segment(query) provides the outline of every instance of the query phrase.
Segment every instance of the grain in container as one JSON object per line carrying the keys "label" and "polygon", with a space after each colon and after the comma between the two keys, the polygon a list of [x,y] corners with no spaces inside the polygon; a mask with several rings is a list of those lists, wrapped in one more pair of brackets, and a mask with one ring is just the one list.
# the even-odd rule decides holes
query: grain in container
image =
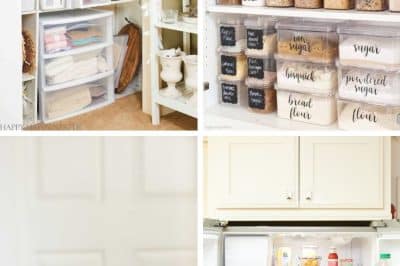
{"label": "grain in container", "polygon": [[382,68],[380,69],[374,69],[362,67],[344,66],[338,63],[339,81],[339,97],[344,99],[369,103],[376,104],[380,104],[396,106],[400,106],[400,69],[394,70]]}
{"label": "grain in container", "polygon": [[218,92],[219,98],[219,103],[223,105],[236,106],[247,106],[247,89],[245,86],[243,81],[233,81],[219,80],[219,88]]}
{"label": "grain in container", "polygon": [[242,5],[245,6],[256,6],[260,7],[261,6],[265,6],[266,4],[266,0],[242,0]]}
{"label": "grain in container", "polygon": [[250,111],[257,113],[268,113],[275,112],[276,110],[277,103],[276,102],[276,92],[274,88],[273,87],[269,88],[252,86],[247,89],[248,95],[247,94],[248,102],[248,107]]}
{"label": "grain in container", "polygon": [[387,9],[387,0],[356,0],[356,8],[357,10],[366,11],[382,11]]}
{"label": "grain in container", "polygon": [[390,11],[399,12],[400,12],[400,1],[398,0],[390,0],[389,3],[389,7]]}
{"label": "grain in container", "polygon": [[277,83],[280,88],[298,92],[315,94],[326,95],[331,95],[336,93],[338,83],[337,80],[337,70],[334,63],[315,63],[300,59],[295,60],[293,59],[284,59],[278,53],[275,57],[277,65]]}
{"label": "grain in container", "polygon": [[277,19],[269,17],[259,17],[255,18],[249,18],[243,21],[246,28],[247,42],[246,55],[250,56],[254,55],[259,56],[267,56],[272,55],[276,52],[277,48],[277,36],[275,26]]}
{"label": "grain in container", "polygon": [[339,50],[339,57],[341,64],[345,65],[360,66],[373,66],[385,65],[393,67],[400,67],[400,25],[392,23],[347,22],[339,25],[338,28],[338,32],[340,37]]}
{"label": "grain in container", "polygon": [[291,58],[303,58],[311,61],[324,62],[333,62],[337,56],[338,52],[338,37],[336,31],[337,21],[316,20],[292,18],[290,19],[286,19],[279,21],[276,25],[278,32],[278,52],[282,57]]}
{"label": "grain in container", "polygon": [[313,94],[309,94],[294,92],[283,90],[276,86],[277,92],[277,103],[278,107],[277,111],[278,117],[291,120],[303,122],[320,125],[329,125],[336,121],[337,117],[336,103],[336,99],[334,95],[325,96]]}
{"label": "grain in container", "polygon": [[295,0],[295,7],[300,8],[309,8],[313,9],[318,8],[322,8],[323,6],[323,0]]}
{"label": "grain in container", "polygon": [[294,5],[294,0],[266,0],[266,2],[267,6],[276,7],[293,7]]}
{"label": "grain in container", "polygon": [[273,86],[276,80],[276,65],[274,57],[257,57],[253,56],[247,58],[247,68],[248,66],[247,74],[246,85],[249,86],[263,87],[268,88]]}
{"label": "grain in container", "polygon": [[354,7],[354,0],[324,0],[324,8],[329,9],[346,10],[355,8]]}
{"label": "grain in container", "polygon": [[220,5],[241,5],[241,0],[217,0],[217,4]]}
{"label": "grain in container", "polygon": [[394,107],[379,105],[375,105],[363,103],[344,100],[338,99],[338,125],[340,129],[351,130],[400,130],[400,107]]}
{"label": "grain in container", "polygon": [[219,38],[219,48],[221,51],[232,52],[240,52],[244,50],[246,46],[246,31],[242,21],[242,17],[237,17],[231,18],[229,16],[218,18]]}
{"label": "grain in container", "polygon": [[241,53],[233,53],[219,52],[219,70],[220,78],[227,81],[244,80],[247,75],[247,59],[244,53],[240,52]]}

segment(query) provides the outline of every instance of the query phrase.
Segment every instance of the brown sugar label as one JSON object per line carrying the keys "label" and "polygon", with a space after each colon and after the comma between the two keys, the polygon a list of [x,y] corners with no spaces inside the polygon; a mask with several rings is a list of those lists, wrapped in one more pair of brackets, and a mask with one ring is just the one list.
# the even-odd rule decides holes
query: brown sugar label
{"label": "brown sugar label", "polygon": [[310,53],[311,51],[311,45],[309,40],[308,39],[301,35],[296,35],[298,36],[293,36],[290,42],[289,43],[289,48],[291,51],[295,51],[296,53],[300,55],[306,52],[306,53]]}
{"label": "brown sugar label", "polygon": [[297,98],[294,94],[290,94],[288,98],[288,104],[290,109],[289,112],[290,119],[296,119],[300,118],[306,120],[311,120],[312,118],[311,111],[313,107],[313,100],[310,96],[308,99],[301,98]]}
{"label": "brown sugar label", "polygon": [[379,87],[384,88],[388,86],[388,79],[387,75],[377,75],[369,73],[365,74],[359,74],[361,75],[353,74],[345,74],[344,81],[346,86],[351,86],[357,94],[361,94],[365,97],[371,96],[377,96],[379,91]]}

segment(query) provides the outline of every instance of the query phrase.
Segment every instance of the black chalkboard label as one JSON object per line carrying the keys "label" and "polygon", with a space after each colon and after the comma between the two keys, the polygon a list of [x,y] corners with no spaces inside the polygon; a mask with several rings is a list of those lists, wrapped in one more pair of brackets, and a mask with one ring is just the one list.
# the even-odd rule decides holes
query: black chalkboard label
{"label": "black chalkboard label", "polygon": [[253,78],[262,79],[264,78],[264,60],[259,58],[250,58],[249,56],[248,61],[248,76]]}
{"label": "black chalkboard label", "polygon": [[265,92],[263,89],[249,88],[248,91],[248,104],[250,108],[259,109],[265,109]]}
{"label": "black chalkboard label", "polygon": [[231,84],[223,83],[221,84],[222,96],[222,102],[224,103],[237,104],[238,102],[238,98],[237,85]]}
{"label": "black chalkboard label", "polygon": [[220,27],[220,31],[221,45],[224,46],[235,46],[236,44],[235,28],[233,27],[222,26]]}
{"label": "black chalkboard label", "polygon": [[226,75],[230,75],[235,76],[236,74],[236,57],[234,56],[221,55],[221,70],[222,74]]}
{"label": "black chalkboard label", "polygon": [[247,31],[247,48],[252,49],[256,49],[260,50],[263,49],[263,30],[249,29]]}

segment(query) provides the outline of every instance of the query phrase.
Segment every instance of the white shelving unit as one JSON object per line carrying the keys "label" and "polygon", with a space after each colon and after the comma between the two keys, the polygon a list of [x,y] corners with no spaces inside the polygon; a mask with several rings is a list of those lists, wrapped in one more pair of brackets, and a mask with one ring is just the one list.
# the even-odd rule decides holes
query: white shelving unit
{"label": "white shelving unit", "polygon": [[[159,125],[161,113],[160,109],[162,105],[168,108],[185,114],[192,117],[197,118],[197,105],[189,102],[191,94],[182,96],[175,98],[165,97],[159,94],[160,86],[161,84],[159,76],[160,68],[159,63],[158,53],[160,50],[160,45],[162,42],[162,31],[166,29],[181,32],[183,33],[183,49],[186,53],[190,53],[191,39],[191,34],[197,34],[197,24],[192,24],[180,21],[174,24],[169,24],[161,22],[162,6],[162,0],[151,0],[150,10],[154,12],[151,17],[151,31],[152,44],[151,59],[152,65],[151,69],[152,91],[152,121],[153,125]],[[184,6],[189,1],[182,0],[182,6]],[[183,84],[180,88],[184,91]]]}
{"label": "white shelving unit", "polygon": [[217,75],[218,71],[217,50],[217,18],[222,15],[227,16],[246,16],[250,15],[259,16],[292,17],[321,19],[340,20],[370,21],[377,22],[389,22],[400,23],[400,13],[396,13],[388,11],[378,12],[367,12],[351,10],[336,11],[338,10],[316,9],[282,8],[264,7],[256,7],[217,5],[215,0],[207,0],[205,21],[206,25],[205,36],[205,54],[204,77],[209,80],[204,81],[209,84],[209,89],[204,93],[205,111],[205,128],[212,129],[226,129],[230,128],[241,129],[282,130],[338,130],[336,123],[326,127],[286,120],[277,117],[276,113],[266,115],[251,113],[245,108],[234,108],[220,105],[218,102],[218,96]]}

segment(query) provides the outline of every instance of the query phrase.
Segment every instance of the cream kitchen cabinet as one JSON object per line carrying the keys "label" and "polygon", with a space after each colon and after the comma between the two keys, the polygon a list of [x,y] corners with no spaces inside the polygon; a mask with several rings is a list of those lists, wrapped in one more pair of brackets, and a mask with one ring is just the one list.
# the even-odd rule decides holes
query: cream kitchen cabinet
{"label": "cream kitchen cabinet", "polygon": [[390,183],[391,179],[390,170],[390,138],[380,137],[225,137],[209,137],[207,145],[207,157],[208,168],[206,178],[205,213],[208,218],[228,220],[373,220],[390,218]]}

